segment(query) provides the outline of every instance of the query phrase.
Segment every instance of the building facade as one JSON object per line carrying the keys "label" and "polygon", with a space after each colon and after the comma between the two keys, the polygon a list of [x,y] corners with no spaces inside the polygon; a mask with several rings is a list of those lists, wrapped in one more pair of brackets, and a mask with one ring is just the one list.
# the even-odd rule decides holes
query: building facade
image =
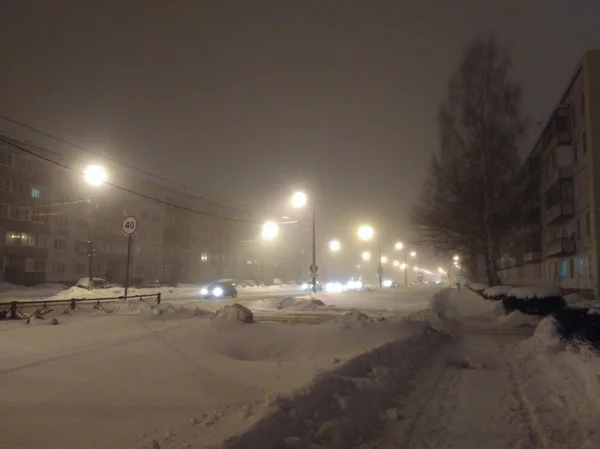
{"label": "building facade", "polygon": [[[241,251],[242,242],[256,236],[260,228],[245,211],[169,187],[138,178],[119,167],[107,167],[111,183],[125,188],[119,189],[107,184],[94,187],[86,183],[80,173],[70,171],[34,156],[36,155],[83,170],[85,161],[59,151],[51,151],[22,142],[3,137],[0,146],[0,280],[17,284],[32,285],[48,282],[71,284],[88,276],[91,248],[92,274],[116,283],[123,282],[126,276],[128,239],[120,232],[124,217],[132,215],[137,218],[138,228],[132,239],[130,276],[137,281],[188,282],[204,282],[223,277],[233,277],[242,273],[249,256]],[[239,222],[216,217],[238,217]]]}
{"label": "building facade", "polygon": [[525,196],[518,196],[514,206],[515,214],[511,219],[515,221],[515,226],[502,251],[500,263],[502,281],[507,284],[554,285],[566,289],[599,293],[599,274],[598,259],[600,239],[598,233],[600,229],[600,50],[587,52],[567,89],[538,139],[515,184],[524,186]]}

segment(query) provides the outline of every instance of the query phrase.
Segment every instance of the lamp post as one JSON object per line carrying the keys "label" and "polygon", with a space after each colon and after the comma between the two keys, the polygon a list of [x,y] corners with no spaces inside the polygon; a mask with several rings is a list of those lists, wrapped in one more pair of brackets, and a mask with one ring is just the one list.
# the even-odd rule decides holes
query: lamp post
{"label": "lamp post", "polygon": [[[316,294],[317,288],[317,276],[318,268],[316,258],[316,211],[313,207],[312,216],[312,255],[311,266],[308,268],[311,274],[312,282],[312,291]],[[308,201],[308,197],[304,192],[298,191],[293,194],[290,200],[291,206],[298,209],[306,207]]]}
{"label": "lamp post", "polygon": [[[374,231],[372,227],[364,225],[360,226],[357,233],[359,238],[364,241],[368,241],[372,240],[374,235]],[[379,280],[379,284],[380,288],[383,288],[383,259],[382,255],[381,244],[379,240],[377,240],[378,254],[378,264],[377,273]]]}
{"label": "lamp post", "polygon": [[261,236],[262,236],[261,246],[260,263],[260,271],[261,285],[264,285],[264,242],[265,240],[269,241],[275,239],[279,233],[279,229],[277,224],[270,221],[263,224]]}
{"label": "lamp post", "polygon": [[[88,200],[88,221],[87,219],[88,233],[87,249],[88,257],[88,290],[91,290],[93,285],[93,266],[94,246],[92,224],[92,202],[90,197]],[[91,187],[99,187],[106,182],[107,174],[104,168],[98,165],[91,165],[86,167],[83,173],[84,175],[84,179]]]}

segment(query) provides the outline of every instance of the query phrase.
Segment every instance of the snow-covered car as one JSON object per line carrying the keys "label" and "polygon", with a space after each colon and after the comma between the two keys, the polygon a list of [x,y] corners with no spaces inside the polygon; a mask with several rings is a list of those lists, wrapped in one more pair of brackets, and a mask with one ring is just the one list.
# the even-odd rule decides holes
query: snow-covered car
{"label": "snow-covered car", "polygon": [[212,298],[222,298],[226,297],[237,298],[238,293],[234,280],[219,280],[208,285],[202,288],[200,292],[203,298],[207,299]]}
{"label": "snow-covered car", "polygon": [[[109,282],[102,278],[92,277],[92,282],[91,289],[107,289],[113,287]],[[76,284],[77,287],[88,289],[90,284],[89,283],[89,278],[85,277],[78,280]]]}

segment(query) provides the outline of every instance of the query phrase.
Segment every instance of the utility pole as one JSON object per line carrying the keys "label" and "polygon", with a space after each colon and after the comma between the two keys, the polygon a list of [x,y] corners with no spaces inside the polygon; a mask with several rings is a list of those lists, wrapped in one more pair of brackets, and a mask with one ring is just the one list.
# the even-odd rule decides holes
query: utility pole
{"label": "utility pole", "polygon": [[316,211],[317,210],[313,209],[312,226],[312,263],[310,269],[312,277],[312,290],[315,294],[317,290],[317,274],[318,268],[316,264]]}
{"label": "utility pole", "polygon": [[407,276],[408,270],[408,249],[405,249],[404,254],[405,254],[404,263],[404,275],[405,287],[409,286],[408,285],[407,278],[409,277]]}
{"label": "utility pole", "polygon": [[379,284],[380,288],[383,288],[383,273],[382,256],[381,243],[379,239],[378,242],[378,270]]}
{"label": "utility pole", "polygon": [[92,224],[92,203],[91,199],[88,199],[88,218],[87,222],[88,232],[87,251],[88,255],[88,290],[92,290],[93,284],[93,257],[95,252],[94,247]]}

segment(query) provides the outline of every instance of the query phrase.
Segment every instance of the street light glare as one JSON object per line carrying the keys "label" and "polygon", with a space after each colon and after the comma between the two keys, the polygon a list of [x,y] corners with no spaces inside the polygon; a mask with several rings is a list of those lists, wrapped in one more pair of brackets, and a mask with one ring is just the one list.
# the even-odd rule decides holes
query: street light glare
{"label": "street light glare", "polygon": [[262,234],[262,238],[266,240],[273,240],[278,234],[278,226],[276,223],[272,222],[267,222],[263,225]]}
{"label": "street light glare", "polygon": [[361,226],[358,230],[358,237],[362,240],[370,240],[373,238],[374,232],[372,227],[370,226]]}
{"label": "street light glare", "polygon": [[302,208],[306,206],[307,202],[307,195],[303,192],[298,191],[293,194],[291,198],[291,203],[292,207],[297,208]]}
{"label": "street light glare", "polygon": [[393,263],[393,265],[397,267],[400,266],[400,262],[398,260],[394,260]]}
{"label": "street light glare", "polygon": [[412,257],[416,257],[417,254],[416,251],[412,251],[411,253],[410,251],[410,256]]}
{"label": "street light glare", "polygon": [[341,245],[339,241],[337,240],[331,240],[329,244],[329,247],[331,251],[336,252],[340,250],[341,249]]}
{"label": "street light glare", "polygon": [[400,267],[403,271],[404,270],[407,268],[407,264],[403,263],[400,265]]}
{"label": "street light glare", "polygon": [[380,261],[384,264],[388,262],[388,258],[386,256],[382,256]]}
{"label": "street light glare", "polygon": [[366,261],[370,260],[371,256],[372,255],[368,252],[366,251],[362,253],[362,259]]}
{"label": "street light glare", "polygon": [[402,242],[397,242],[395,245],[395,249],[397,250],[401,250],[405,247],[404,246]]}
{"label": "street light glare", "polygon": [[107,178],[107,174],[105,170],[102,166],[96,165],[89,165],[84,171],[84,178],[89,185],[95,186],[99,186],[106,182]]}
{"label": "street light glare", "polygon": [[454,261],[459,261],[460,259],[461,258],[457,255],[454,255],[453,258]]}

